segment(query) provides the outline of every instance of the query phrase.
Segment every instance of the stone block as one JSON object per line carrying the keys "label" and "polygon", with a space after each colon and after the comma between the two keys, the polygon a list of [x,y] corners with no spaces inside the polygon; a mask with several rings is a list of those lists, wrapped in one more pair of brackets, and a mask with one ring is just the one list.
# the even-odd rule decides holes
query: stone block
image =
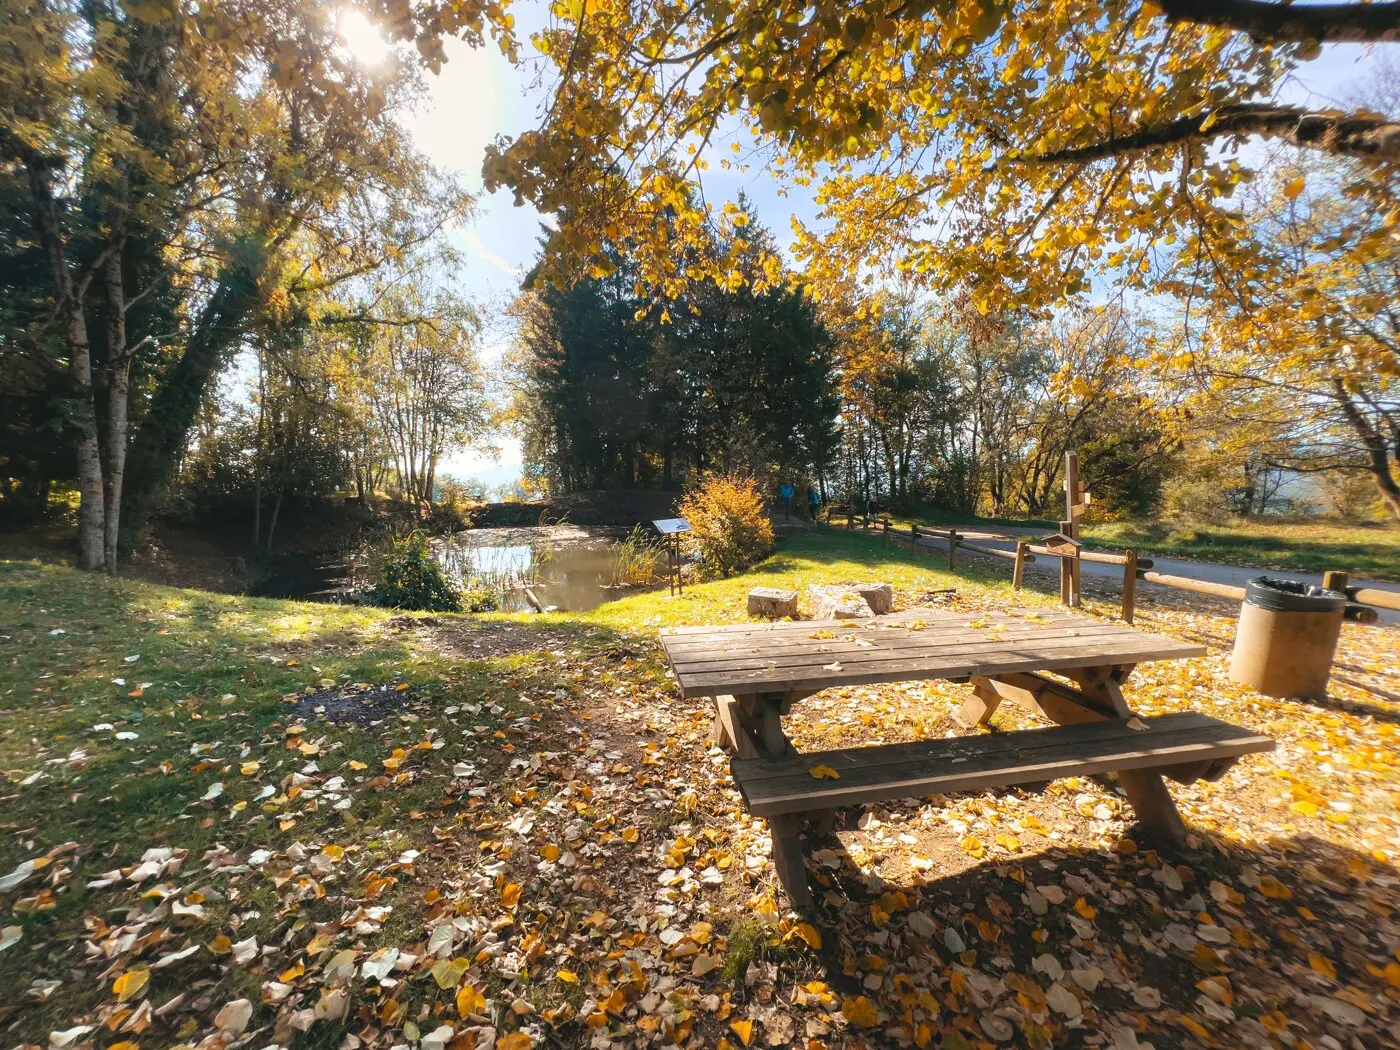
{"label": "stone block", "polygon": [[892,611],[893,593],[892,585],[887,583],[866,583],[857,585],[853,588],[864,600],[875,615],[882,615]]}
{"label": "stone block", "polygon": [[797,591],[766,587],[758,587],[750,590],[747,596],[747,610],[750,615],[763,616],[770,619],[778,619],[784,617],[797,618]]}
{"label": "stone block", "polygon": [[814,609],[813,613],[814,619],[854,619],[867,618],[873,615],[870,607],[860,594],[850,587],[838,586],[808,586],[807,591],[808,599]]}

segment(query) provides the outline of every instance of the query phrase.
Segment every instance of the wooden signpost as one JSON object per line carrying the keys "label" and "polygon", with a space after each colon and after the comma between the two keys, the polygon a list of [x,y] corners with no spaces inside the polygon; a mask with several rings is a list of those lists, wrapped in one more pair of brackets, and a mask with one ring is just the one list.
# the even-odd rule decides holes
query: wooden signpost
{"label": "wooden signpost", "polygon": [[[1078,544],[1080,537],[1079,519],[1091,501],[1091,496],[1086,492],[1080,479],[1077,452],[1067,451],[1065,455],[1065,471],[1066,519],[1059,523],[1061,533]],[[1061,558],[1061,601],[1070,608],[1078,608],[1081,604],[1080,563],[1077,551],[1074,556]]]}
{"label": "wooden signpost", "polygon": [[692,531],[690,524],[682,518],[654,519],[653,526],[662,537],[665,548],[670,578],[670,595],[683,594],[682,554],[680,544],[680,533]]}

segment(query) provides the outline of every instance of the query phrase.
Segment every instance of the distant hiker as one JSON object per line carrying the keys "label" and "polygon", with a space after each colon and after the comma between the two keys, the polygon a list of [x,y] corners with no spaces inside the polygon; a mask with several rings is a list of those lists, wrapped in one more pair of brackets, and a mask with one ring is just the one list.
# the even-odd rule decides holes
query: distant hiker
{"label": "distant hiker", "polygon": [[809,514],[812,521],[816,522],[821,502],[821,497],[819,492],[815,489],[809,489]]}
{"label": "distant hiker", "polygon": [[867,504],[867,521],[873,520],[878,516],[881,506],[877,496],[872,494],[869,498]]}
{"label": "distant hiker", "polygon": [[785,520],[790,518],[791,501],[795,491],[795,487],[789,483],[785,483],[780,486],[780,495],[782,502]]}

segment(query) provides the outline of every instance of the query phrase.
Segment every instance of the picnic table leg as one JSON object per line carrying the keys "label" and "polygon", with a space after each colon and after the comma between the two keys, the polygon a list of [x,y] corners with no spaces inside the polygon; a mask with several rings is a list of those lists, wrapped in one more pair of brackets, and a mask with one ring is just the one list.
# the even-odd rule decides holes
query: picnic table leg
{"label": "picnic table leg", "polygon": [[988,724],[1003,699],[987,681],[973,678],[974,695],[966,700],[955,714],[956,719],[968,728]]}
{"label": "picnic table leg", "polygon": [[716,744],[733,750],[739,758],[746,759],[760,757],[759,747],[745,718],[740,702],[730,695],[714,696],[715,716],[713,739]]}
{"label": "picnic table leg", "polygon": [[794,908],[800,910],[809,908],[813,901],[806,871],[800,834],[802,816],[797,814],[783,814],[769,818],[773,862],[778,879]]}
{"label": "picnic table leg", "polygon": [[[729,709],[737,715],[736,736],[749,736],[757,756],[780,756],[793,753],[794,749],[782,729],[781,716],[798,697],[792,694],[766,692],[736,703]],[[773,863],[779,882],[793,907],[799,910],[811,907],[812,899],[805,866],[801,832],[803,814],[785,814],[769,818]],[[807,814],[819,820],[820,814]]]}
{"label": "picnic table leg", "polygon": [[[1186,828],[1161,774],[1153,769],[1122,770],[1117,774],[1141,826],[1159,839],[1178,847],[1186,845]],[[1081,689],[1089,699],[1111,705],[1118,717],[1132,717],[1132,713],[1122,694],[1120,680],[1127,677],[1122,668],[1079,677]]]}

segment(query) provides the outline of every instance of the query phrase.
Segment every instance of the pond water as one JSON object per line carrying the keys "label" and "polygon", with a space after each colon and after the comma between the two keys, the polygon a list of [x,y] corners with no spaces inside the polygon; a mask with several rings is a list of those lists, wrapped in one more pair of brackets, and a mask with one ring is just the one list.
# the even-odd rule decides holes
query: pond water
{"label": "pond water", "polygon": [[662,581],[665,564],[650,547],[642,548],[624,532],[566,525],[469,530],[434,543],[434,551],[453,582],[464,588],[476,581],[502,593],[502,612],[530,611],[527,588],[544,607],[571,612],[585,611]]}

